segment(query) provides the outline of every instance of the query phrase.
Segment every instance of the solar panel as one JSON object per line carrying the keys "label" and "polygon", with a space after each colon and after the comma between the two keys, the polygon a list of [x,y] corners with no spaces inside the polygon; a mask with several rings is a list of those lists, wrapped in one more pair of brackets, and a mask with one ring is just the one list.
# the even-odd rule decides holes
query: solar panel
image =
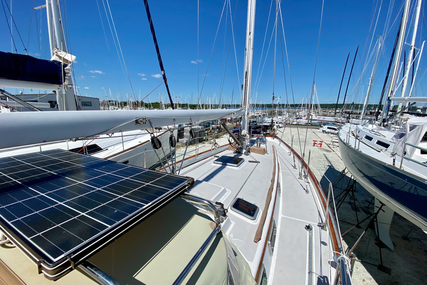
{"label": "solar panel", "polygon": [[62,150],[52,150],[44,152],[27,154],[12,157],[0,158],[0,227],[11,239],[39,265],[39,270],[50,279],[56,279],[68,272],[82,261],[117,237],[165,203],[188,189],[193,183],[192,179],[103,160]]}

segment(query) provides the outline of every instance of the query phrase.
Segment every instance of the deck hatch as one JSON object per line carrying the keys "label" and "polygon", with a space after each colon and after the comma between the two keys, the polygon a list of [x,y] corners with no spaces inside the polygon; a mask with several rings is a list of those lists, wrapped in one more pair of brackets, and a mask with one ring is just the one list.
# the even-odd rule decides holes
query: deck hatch
{"label": "deck hatch", "polygon": [[189,188],[193,182],[192,178],[181,177],[117,163],[70,152],[63,150],[54,150],[44,152],[20,155],[0,159],[0,228],[37,263],[42,264],[42,270],[45,275],[58,276],[69,271],[73,267],[123,233],[146,216]]}
{"label": "deck hatch", "polygon": [[233,156],[222,156],[213,161],[216,165],[217,164],[225,166],[229,166],[238,167],[244,162],[244,158]]}
{"label": "deck hatch", "polygon": [[255,220],[259,211],[259,210],[258,206],[238,197],[234,202],[231,208],[240,214],[252,220]]}

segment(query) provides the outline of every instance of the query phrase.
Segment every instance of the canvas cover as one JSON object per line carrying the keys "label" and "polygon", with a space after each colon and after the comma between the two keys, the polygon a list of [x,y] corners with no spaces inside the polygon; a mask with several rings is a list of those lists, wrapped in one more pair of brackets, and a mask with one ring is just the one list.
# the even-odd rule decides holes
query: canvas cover
{"label": "canvas cover", "polygon": [[5,79],[23,81],[28,81],[61,85],[63,84],[63,74],[65,74],[64,69],[67,66],[60,63],[61,62],[40,59],[27,55],[16,54],[3,52],[0,51],[0,79]]}
{"label": "canvas cover", "polygon": [[[395,143],[393,151],[400,155],[404,152],[405,143],[409,143],[414,145],[418,145],[421,139],[427,130],[427,118],[414,118],[409,120],[403,127],[396,132],[392,139]],[[415,148],[407,145],[406,150],[406,156],[412,157],[415,151]]]}

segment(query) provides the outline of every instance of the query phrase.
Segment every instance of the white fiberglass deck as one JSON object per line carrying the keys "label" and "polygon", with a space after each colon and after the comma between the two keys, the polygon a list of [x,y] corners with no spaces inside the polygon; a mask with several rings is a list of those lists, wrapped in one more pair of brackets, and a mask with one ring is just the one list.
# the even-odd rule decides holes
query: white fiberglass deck
{"label": "white fiberglass deck", "polygon": [[[264,155],[252,153],[248,156],[242,155],[245,160],[240,167],[220,166],[212,162],[220,156],[233,156],[233,152],[228,150],[192,165],[182,171],[181,175],[189,176],[195,179],[195,183],[190,193],[223,203],[228,210],[227,214],[229,218],[223,225],[223,230],[245,257],[251,268],[254,277],[260,273],[260,260],[263,260],[263,266],[267,272],[268,280],[274,284],[308,284],[311,277],[313,284],[318,284],[318,279],[328,283],[332,282],[331,271],[335,271],[330,265],[333,258],[333,247],[329,231],[322,230],[317,225],[323,221],[323,212],[316,191],[310,184],[306,193],[307,180],[299,179],[299,169],[292,169],[293,161],[286,148],[276,140],[267,138],[268,153]],[[257,244],[253,240],[262,214],[265,210],[265,202],[273,171],[273,153],[272,144],[276,150],[276,157],[279,162],[279,177],[280,189],[275,206],[274,192],[268,208],[269,213],[274,207],[273,222],[277,227],[277,234],[273,253],[266,236],[270,239],[268,231],[270,212],[265,223],[262,238]],[[241,198],[258,206],[259,210],[258,216],[253,221],[230,209],[235,198]],[[309,254],[309,240],[310,232],[304,228],[310,224],[312,228],[312,272],[310,277]]]}

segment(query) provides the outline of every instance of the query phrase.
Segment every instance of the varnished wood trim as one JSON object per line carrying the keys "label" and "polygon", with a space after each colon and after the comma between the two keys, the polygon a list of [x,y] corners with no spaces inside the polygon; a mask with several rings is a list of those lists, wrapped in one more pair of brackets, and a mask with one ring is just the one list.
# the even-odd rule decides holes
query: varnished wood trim
{"label": "varnished wood trim", "polygon": [[[321,189],[320,184],[314,174],[308,166],[306,162],[304,160],[303,165],[306,168],[311,179],[319,196],[320,196],[324,211],[326,211],[327,205],[326,197],[324,193],[322,187]],[[335,256],[336,254],[337,256],[340,251],[340,246],[338,245],[342,242],[337,240],[338,235],[336,227],[338,225],[331,220],[333,219],[330,215],[330,213],[325,213],[327,216],[327,222],[329,226],[329,228],[331,232],[331,235],[333,242]],[[277,139],[280,141],[289,148],[298,159],[301,163],[302,159],[301,156],[285,142],[278,137],[277,136],[273,139]]]}
{"label": "varnished wood trim", "polygon": [[[276,192],[274,197],[274,201],[273,205],[272,212],[266,238],[264,245],[263,250],[260,261],[255,278],[255,281],[258,282],[258,278],[259,279],[262,267],[262,265],[264,257],[268,242],[269,235],[271,230],[271,226],[273,221],[273,217],[274,215],[277,197],[278,193],[277,188],[279,181],[280,166],[278,165],[277,164],[277,159],[275,162],[275,165],[277,165],[277,177]],[[276,237],[277,239],[277,234]]]}

